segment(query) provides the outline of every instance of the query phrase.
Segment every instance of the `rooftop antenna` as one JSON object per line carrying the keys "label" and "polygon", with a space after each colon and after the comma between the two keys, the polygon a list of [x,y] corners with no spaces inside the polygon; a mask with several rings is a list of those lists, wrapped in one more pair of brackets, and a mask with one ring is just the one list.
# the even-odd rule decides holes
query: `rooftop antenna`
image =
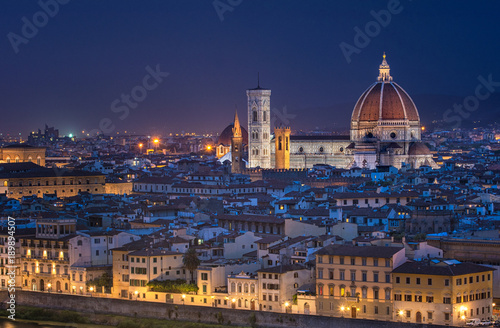
{"label": "rooftop antenna", "polygon": [[258,72],[258,88],[260,88],[260,72]]}

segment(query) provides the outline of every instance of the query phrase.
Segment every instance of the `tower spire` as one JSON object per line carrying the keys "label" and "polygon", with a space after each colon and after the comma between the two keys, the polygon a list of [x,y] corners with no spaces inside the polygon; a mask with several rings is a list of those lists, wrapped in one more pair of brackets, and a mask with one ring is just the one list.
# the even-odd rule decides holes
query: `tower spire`
{"label": "tower spire", "polygon": [[393,80],[392,76],[390,74],[390,67],[387,62],[386,59],[386,55],[384,51],[383,55],[383,59],[381,64],[379,67],[379,72],[378,81],[385,82],[389,82]]}
{"label": "tower spire", "polygon": [[237,110],[235,110],[235,114],[233,127],[232,132],[233,130],[233,137],[242,137],[241,127],[240,124],[237,112]]}

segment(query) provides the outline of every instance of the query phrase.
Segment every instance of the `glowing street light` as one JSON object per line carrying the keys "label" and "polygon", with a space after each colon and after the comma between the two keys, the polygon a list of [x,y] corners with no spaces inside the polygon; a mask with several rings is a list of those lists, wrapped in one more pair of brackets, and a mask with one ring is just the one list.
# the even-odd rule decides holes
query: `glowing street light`
{"label": "glowing street light", "polygon": [[212,148],[212,147],[213,146],[209,145],[206,147],[209,152]]}
{"label": "glowing street light", "polygon": [[51,283],[49,283],[47,284],[48,290],[49,294],[51,290],[51,285],[52,287]]}
{"label": "glowing street light", "polygon": [[183,293],[182,298],[183,305],[185,305],[185,299],[186,295],[184,294]]}
{"label": "glowing street light", "polygon": [[136,297],[136,301],[138,298],[138,294],[140,293],[136,290],[134,293]]}
{"label": "glowing street light", "polygon": [[400,316],[403,316],[404,312],[403,310],[400,310],[399,313]]}

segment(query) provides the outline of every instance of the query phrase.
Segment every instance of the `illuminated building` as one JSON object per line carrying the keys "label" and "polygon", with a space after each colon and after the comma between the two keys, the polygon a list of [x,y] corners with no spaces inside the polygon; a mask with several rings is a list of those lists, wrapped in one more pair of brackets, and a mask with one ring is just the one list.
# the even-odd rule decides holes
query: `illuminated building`
{"label": "illuminated building", "polygon": [[492,315],[493,268],[470,263],[464,263],[454,260],[432,259],[405,263],[393,270],[394,316],[394,321],[456,326],[463,326],[468,318],[491,319]]}
{"label": "illuminated building", "polygon": [[248,152],[250,168],[260,167],[266,169],[270,168],[285,169],[311,168],[316,164],[326,164],[342,168],[359,167],[373,169],[378,165],[391,165],[400,169],[404,163],[416,168],[425,165],[438,168],[427,146],[421,142],[421,128],[418,110],[410,97],[399,85],[394,82],[385,55],[380,66],[378,79],[359,98],[352,112],[350,136],[308,135],[292,135],[289,127],[276,127],[273,136],[270,124],[270,102],[271,90],[259,87],[247,90],[249,145]]}

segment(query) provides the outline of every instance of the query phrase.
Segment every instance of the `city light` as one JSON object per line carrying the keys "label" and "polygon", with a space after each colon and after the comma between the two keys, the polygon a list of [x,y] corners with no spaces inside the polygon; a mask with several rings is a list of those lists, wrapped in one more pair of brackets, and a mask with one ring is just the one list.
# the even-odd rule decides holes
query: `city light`
{"label": "city light", "polygon": [[231,301],[233,302],[231,303],[235,303],[236,301],[236,299],[234,297]]}
{"label": "city light", "polygon": [[403,310],[400,310],[399,313],[400,316],[403,316],[404,312]]}
{"label": "city light", "polygon": [[207,148],[207,150],[211,150],[212,148],[212,146],[208,145]]}
{"label": "city light", "polygon": [[289,302],[285,302],[285,307],[288,307],[289,306]]}
{"label": "city light", "polygon": [[154,139],[153,143],[154,142],[156,144],[160,143],[159,142],[159,139]]}

